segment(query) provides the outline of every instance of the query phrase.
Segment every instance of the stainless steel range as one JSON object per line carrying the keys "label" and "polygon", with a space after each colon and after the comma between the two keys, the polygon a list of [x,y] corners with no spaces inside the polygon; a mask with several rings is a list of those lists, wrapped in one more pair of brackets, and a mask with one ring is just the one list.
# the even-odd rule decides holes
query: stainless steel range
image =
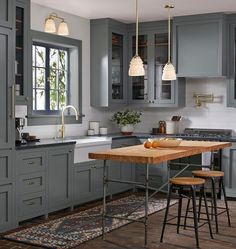
{"label": "stainless steel range", "polygon": [[174,136],[188,140],[195,140],[214,141],[228,141],[231,139],[232,135],[232,130],[230,129],[213,129],[195,128],[185,128],[184,132],[181,134],[177,134]]}

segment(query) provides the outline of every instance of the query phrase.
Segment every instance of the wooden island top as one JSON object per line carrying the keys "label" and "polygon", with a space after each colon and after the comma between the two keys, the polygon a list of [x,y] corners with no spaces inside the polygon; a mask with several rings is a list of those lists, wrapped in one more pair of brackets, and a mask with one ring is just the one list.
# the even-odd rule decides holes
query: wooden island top
{"label": "wooden island top", "polygon": [[178,147],[168,148],[160,147],[147,149],[142,145],[138,145],[107,150],[105,151],[101,151],[89,153],[89,158],[91,159],[108,160],[112,160],[126,162],[135,163],[154,164],[176,159],[198,154],[205,152],[215,151],[221,149],[232,146],[232,144],[228,142],[220,142],[198,141],[184,141],[184,139]]}

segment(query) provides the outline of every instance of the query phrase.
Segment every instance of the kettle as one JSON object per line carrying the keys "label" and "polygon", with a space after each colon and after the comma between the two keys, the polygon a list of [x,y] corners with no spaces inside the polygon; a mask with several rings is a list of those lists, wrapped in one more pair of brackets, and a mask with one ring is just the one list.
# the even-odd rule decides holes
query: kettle
{"label": "kettle", "polygon": [[159,133],[164,134],[165,134],[166,130],[166,122],[164,121],[159,121]]}

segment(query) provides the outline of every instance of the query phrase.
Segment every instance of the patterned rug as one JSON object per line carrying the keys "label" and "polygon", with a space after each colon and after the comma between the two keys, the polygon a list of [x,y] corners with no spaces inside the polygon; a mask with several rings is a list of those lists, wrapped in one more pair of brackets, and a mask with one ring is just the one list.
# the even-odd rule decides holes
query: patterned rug
{"label": "patterned rug", "polygon": [[[4,236],[4,238],[16,241],[48,248],[65,249],[72,248],[82,243],[102,235],[102,218],[101,220],[102,205],[89,209],[88,210],[73,214],[38,225],[9,234]],[[144,197],[132,195],[131,196],[108,202],[107,211],[109,215],[113,215],[124,216],[137,207],[141,203],[144,201]],[[163,210],[166,206],[166,199],[161,199],[151,198],[149,201],[149,214],[152,214],[158,211]],[[110,218],[106,220],[106,232],[110,231],[132,222],[124,220]],[[144,205],[143,205],[128,217],[130,218],[137,219],[144,217]],[[172,200],[171,205],[175,204],[177,200]]]}

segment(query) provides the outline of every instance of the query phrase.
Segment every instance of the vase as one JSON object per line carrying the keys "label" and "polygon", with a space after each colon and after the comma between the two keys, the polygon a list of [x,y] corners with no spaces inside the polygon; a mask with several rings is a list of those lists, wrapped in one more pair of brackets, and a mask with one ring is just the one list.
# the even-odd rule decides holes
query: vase
{"label": "vase", "polygon": [[124,135],[131,135],[133,133],[134,127],[132,124],[126,124],[128,125],[121,126],[121,133]]}

